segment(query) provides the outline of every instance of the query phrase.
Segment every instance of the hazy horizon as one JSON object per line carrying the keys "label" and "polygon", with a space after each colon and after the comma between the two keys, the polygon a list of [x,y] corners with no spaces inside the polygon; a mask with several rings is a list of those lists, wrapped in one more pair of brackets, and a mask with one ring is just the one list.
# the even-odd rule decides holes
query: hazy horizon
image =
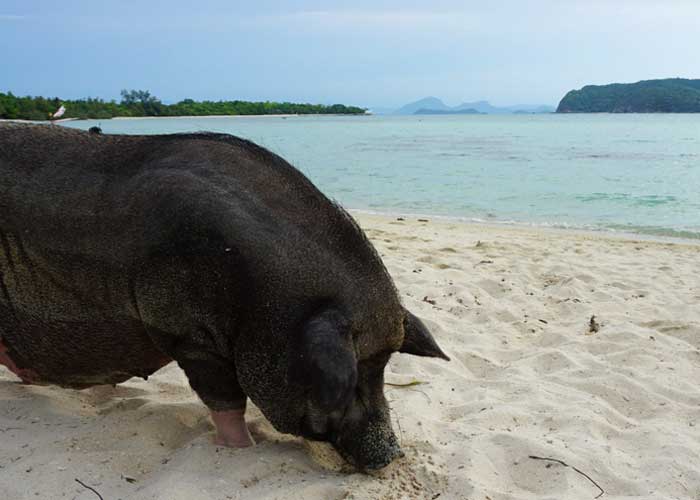
{"label": "hazy horizon", "polygon": [[423,2],[386,0],[343,2],[261,0],[253,6],[220,0],[192,4],[181,0],[148,2],[145,6],[134,2],[68,0],[63,2],[6,0],[0,8],[0,41],[4,50],[1,91],[70,99],[90,96],[118,100],[122,88],[147,89],[167,103],[189,98],[200,100],[240,99],[353,104],[371,108],[395,108],[431,95],[452,106],[465,102],[486,100],[497,106],[525,104],[556,105],[567,91],[587,85],[673,77],[697,77],[688,48],[700,45],[700,35],[695,21],[700,15],[700,3],[684,0],[669,1],[660,6],[651,0],[619,0],[613,5],[602,0],[560,2],[541,0],[525,3],[507,0],[488,8],[477,2],[437,1],[426,7]]}

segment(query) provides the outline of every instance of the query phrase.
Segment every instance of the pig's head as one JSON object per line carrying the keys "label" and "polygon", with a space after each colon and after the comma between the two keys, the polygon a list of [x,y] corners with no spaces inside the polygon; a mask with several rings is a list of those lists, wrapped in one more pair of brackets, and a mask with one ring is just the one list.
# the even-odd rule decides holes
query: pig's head
{"label": "pig's head", "polygon": [[[375,323],[380,332],[358,331],[358,327],[337,309],[326,308],[304,321],[285,353],[277,353],[273,361],[257,356],[237,357],[240,382],[250,397],[278,430],[317,440],[330,442],[346,460],[361,469],[369,470],[382,468],[403,454],[391,425],[388,405],[384,395],[384,370],[393,352],[449,359],[441,350],[424,324],[414,315],[402,308],[388,325],[384,314],[382,325]],[[283,363],[287,369],[279,369]]]}

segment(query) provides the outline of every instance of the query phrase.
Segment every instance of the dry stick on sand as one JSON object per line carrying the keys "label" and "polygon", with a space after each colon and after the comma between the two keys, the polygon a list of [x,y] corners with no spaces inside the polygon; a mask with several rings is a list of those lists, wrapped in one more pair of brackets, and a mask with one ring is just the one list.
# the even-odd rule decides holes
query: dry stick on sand
{"label": "dry stick on sand", "polygon": [[402,384],[385,382],[385,385],[396,387],[409,387],[424,384],[424,382],[417,380],[413,380],[413,381],[406,383]]}
{"label": "dry stick on sand", "polygon": [[[425,384],[425,382],[417,380],[412,381],[404,384],[394,383],[385,382],[385,385],[398,388],[408,388],[419,385]],[[424,395],[427,399],[429,403],[432,403],[431,398],[423,391],[416,389],[408,389],[414,391],[419,392]]]}
{"label": "dry stick on sand", "polygon": [[81,481],[79,479],[75,478],[75,481],[85,488],[92,491],[93,492],[101,499],[99,500],[104,500],[104,499],[98,491],[91,487],[87,485]]}
{"label": "dry stick on sand", "polygon": [[578,473],[582,475],[586,478],[600,490],[600,493],[594,498],[597,499],[601,497],[605,492],[602,487],[588,475],[577,468],[557,459],[530,455],[529,458],[535,460],[549,461],[558,463],[566,467],[571,468]]}

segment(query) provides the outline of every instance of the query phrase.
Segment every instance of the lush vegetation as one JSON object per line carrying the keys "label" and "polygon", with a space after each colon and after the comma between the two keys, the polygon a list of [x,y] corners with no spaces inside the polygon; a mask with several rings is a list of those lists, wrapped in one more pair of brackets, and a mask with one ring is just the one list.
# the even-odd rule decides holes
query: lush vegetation
{"label": "lush vegetation", "polygon": [[108,119],[114,117],[231,115],[299,114],[362,114],[366,111],[362,108],[338,104],[330,105],[268,102],[228,101],[197,101],[186,99],[175,104],[165,104],[147,91],[133,90],[122,90],[120,102],[107,101],[97,98],[90,98],[75,100],[63,100],[58,98],[30,97],[18,97],[9,92],[5,94],[0,92],[0,118],[9,119],[46,120],[62,105],[67,109],[62,118],[97,119]]}
{"label": "lush vegetation", "polygon": [[601,86],[586,86],[579,90],[570,91],[561,101],[557,109],[558,113],[575,112],[581,113],[594,112],[625,113],[695,113],[700,112],[700,80],[695,80],[675,78],[671,79],[641,81],[633,84],[613,84]]}

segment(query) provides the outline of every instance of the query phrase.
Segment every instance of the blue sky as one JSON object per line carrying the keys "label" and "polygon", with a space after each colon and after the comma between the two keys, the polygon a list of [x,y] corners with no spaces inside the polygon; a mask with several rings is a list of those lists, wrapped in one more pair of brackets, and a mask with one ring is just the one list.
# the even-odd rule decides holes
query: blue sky
{"label": "blue sky", "polygon": [[700,0],[515,0],[470,1],[356,0],[351,2],[258,0],[253,2],[224,1],[74,0],[1,0],[0,9],[0,91],[70,98],[93,96],[118,99],[121,88],[147,89],[168,103],[183,98],[212,99],[284,100],[394,107],[433,94],[450,104],[485,99],[497,104],[557,103],[566,91],[591,83],[625,82],[673,76],[700,77],[697,49],[700,45]]}

